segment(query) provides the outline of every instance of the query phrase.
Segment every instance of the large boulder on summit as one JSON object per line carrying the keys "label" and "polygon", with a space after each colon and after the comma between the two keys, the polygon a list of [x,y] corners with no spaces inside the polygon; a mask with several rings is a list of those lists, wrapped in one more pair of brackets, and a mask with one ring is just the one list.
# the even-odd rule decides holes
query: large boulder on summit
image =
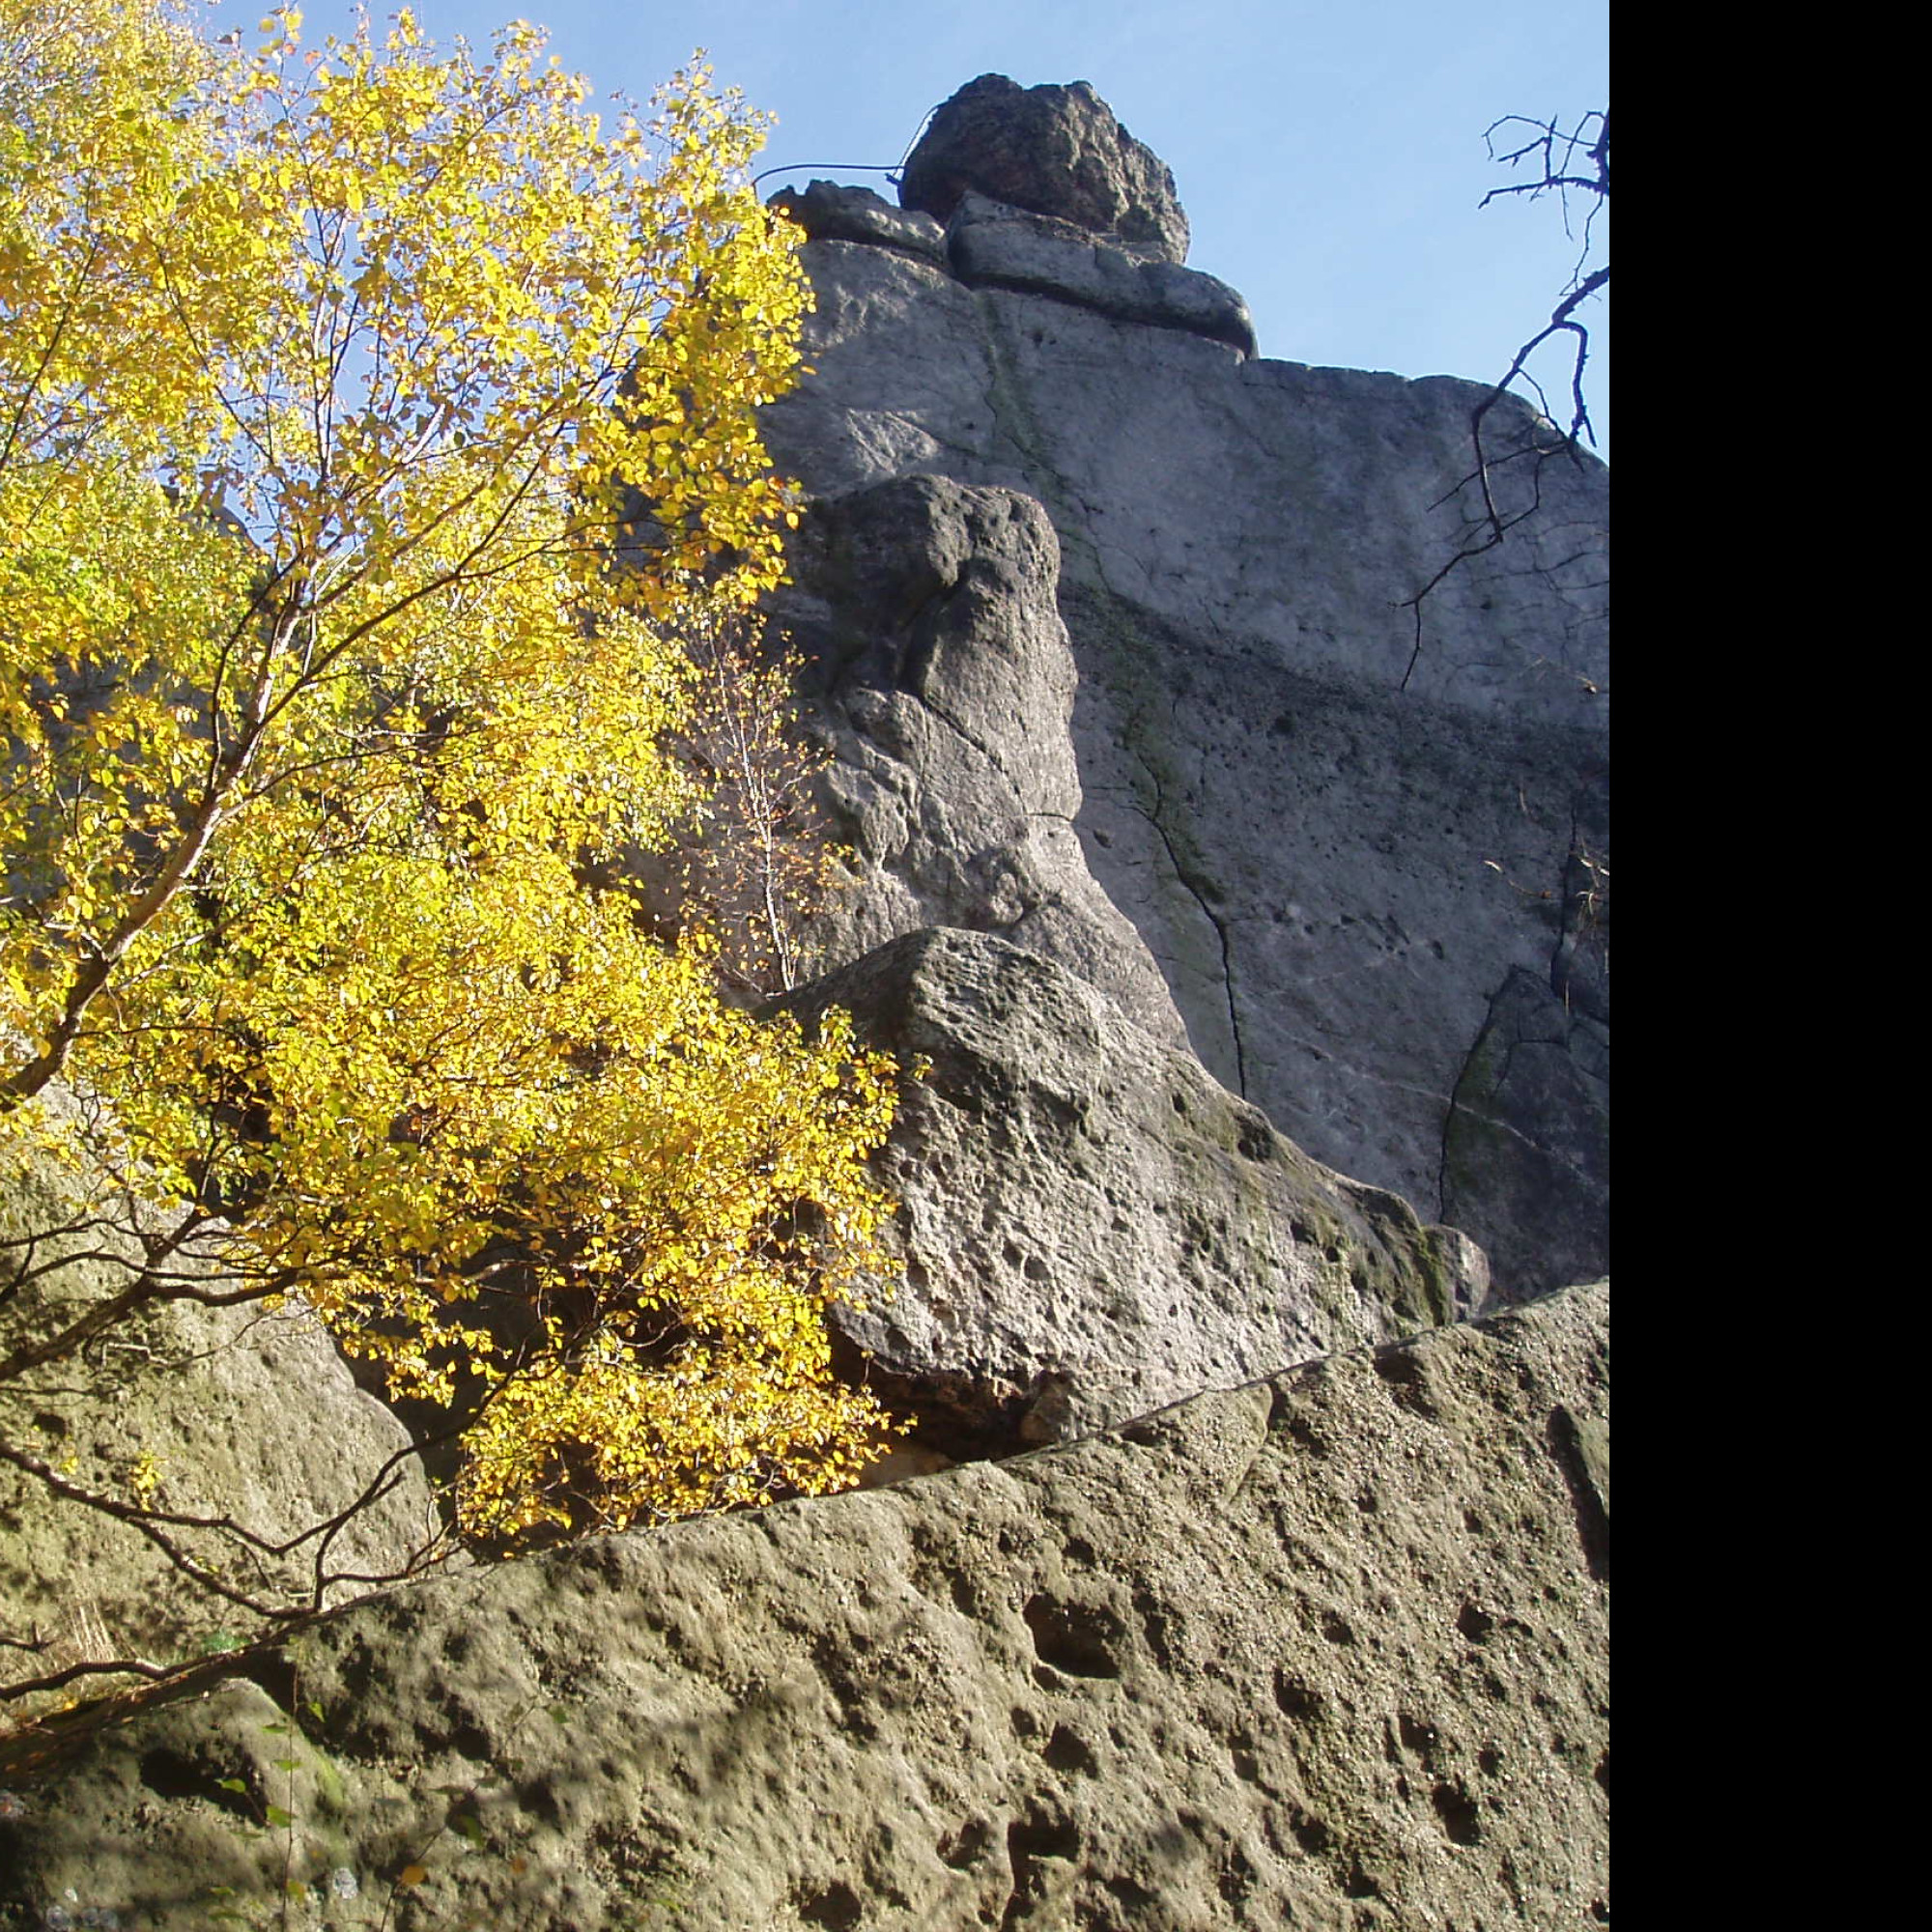
{"label": "large boulder on summit", "polygon": [[1452,1230],[1423,1227],[1404,1201],[1319,1167],[1203,1070],[1192,1055],[1149,1036],[1079,977],[990,935],[940,930],[913,934],[785,999],[789,1010],[851,1009],[868,1039],[930,1069],[909,1089],[879,1171],[903,1207],[896,1229],[908,1278],[894,1301],[834,1316],[891,1402],[921,1416],[923,1441],[946,1453],[982,1453],[1074,1436],[1202,1390],[1243,1382],[1327,1351],[1395,1339],[1470,1312],[1487,1287],[1480,1255]]}
{"label": "large boulder on summit", "polygon": [[1077,1445],[879,1490],[611,1539],[411,1587],[344,1612],[285,1649],[212,1667],[158,1709],[77,1735],[29,1787],[0,1748],[0,1925],[112,1923],[176,1932],[228,1922],[517,1927],[517,1932],[793,1932],[988,1927],[1149,1932],[1585,1927],[1607,1921],[1607,1291],[1585,1289],[1398,1348],[1337,1356],[1241,1390],[1204,1396]]}
{"label": "large boulder on summit", "polygon": [[1186,260],[1189,231],[1169,169],[1150,149],[1132,137],[1088,82],[1024,88],[1004,75],[985,74],[968,84],[939,107],[906,161],[899,189],[900,205],[947,220],[969,190],[1036,213],[1061,217],[1093,232],[1112,236],[1145,255],[1179,265]]}

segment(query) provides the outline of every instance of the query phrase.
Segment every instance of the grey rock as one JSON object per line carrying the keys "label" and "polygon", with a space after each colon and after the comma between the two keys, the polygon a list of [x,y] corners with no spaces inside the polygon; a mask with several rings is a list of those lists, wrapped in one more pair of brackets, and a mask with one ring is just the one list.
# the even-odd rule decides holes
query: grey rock
{"label": "grey rock", "polygon": [[[248,1548],[217,1530],[169,1529],[189,1557],[215,1568],[228,1584],[282,1604],[302,1602],[322,1561],[334,1581],[324,1601],[340,1604],[370,1587],[350,1577],[400,1576],[437,1537],[438,1514],[405,1431],[382,1403],[358,1390],[323,1325],[303,1305],[206,1307],[183,1299],[139,1310],[78,1357],[46,1363],[0,1383],[0,1441],[73,1486],[129,1500],[149,1475],[156,1506],[178,1515],[228,1518],[271,1543],[293,1538],[349,1509],[396,1457],[392,1484],[321,1548],[312,1540],[278,1559]],[[57,1493],[20,1465],[0,1461],[0,1633],[23,1647],[0,1648],[0,1684],[44,1676],[82,1660],[133,1656],[165,1664],[259,1632],[256,1619],[184,1575],[131,1525]],[[145,1263],[137,1229],[153,1234],[163,1225],[119,1191],[93,1186],[40,1158],[0,1178],[0,1356],[61,1332],[95,1303],[128,1290]],[[186,1284],[218,1293],[234,1284],[184,1253],[165,1263]]]}
{"label": "grey rock", "polygon": [[1160,260],[1146,260],[1065,221],[1019,211],[968,190],[953,213],[946,230],[947,258],[956,278],[972,287],[1001,287],[1073,301],[1119,320],[1180,329],[1228,344],[1249,356],[1258,350],[1252,321],[1243,298],[1217,278]]}
{"label": "grey rock", "polygon": [[1186,259],[1189,230],[1169,170],[1146,145],[1134,139],[1087,82],[1025,89],[1005,76],[987,73],[962,88],[938,109],[906,161],[899,196],[902,206],[948,219],[969,189],[1032,213],[1060,217],[1089,231],[1110,235],[1149,255],[1179,265]]}
{"label": "grey rock", "polygon": [[166,1704],[115,1724],[78,1727],[29,1785],[0,1750],[0,1782],[19,1795],[0,1824],[0,1925],[33,1926],[56,1900],[164,1932],[201,1932],[218,1885],[243,1924],[278,1923],[292,1877],[325,1923],[480,1924],[535,1932],[808,1932],[808,1928],[1107,1927],[1164,1932],[1585,1926],[1607,1919],[1607,1286],[1189,1402],[1071,1446],[861,1493],[611,1539],[406,1588],[349,1609],[284,1650],[211,1670]]}
{"label": "grey rock", "polygon": [[1567,1004],[1544,978],[1518,968],[1500,988],[1457,1084],[1444,1137],[1443,1211],[1463,1225],[1482,1225],[1499,1231],[1492,1264],[1508,1278],[1580,1271],[1608,1250],[1608,1028],[1588,1012]]}
{"label": "grey rock", "polygon": [[[969,290],[924,264],[882,249],[825,242],[804,251],[819,304],[807,328],[812,376],[763,417],[777,462],[817,497],[916,471],[1019,489],[1042,501],[1056,523],[1068,584],[1118,601],[1236,656],[1396,693],[1420,705],[1601,734],[1608,692],[1605,536],[1608,471],[1588,455],[1545,468],[1542,511],[1501,553],[1453,576],[1432,601],[1420,657],[1410,617],[1396,605],[1437,568],[1466,506],[1435,501],[1468,467],[1468,409],[1487,392],[1477,384],[1306,366],[1242,355],[1232,347],[1009,290]],[[1539,419],[1524,406],[1501,405],[1502,448],[1532,434]]]}
{"label": "grey rock", "polygon": [[[812,704],[862,879],[819,933],[839,969],[782,1004],[852,1009],[872,1039],[930,1062],[881,1158],[909,1279],[897,1298],[841,1316],[840,1349],[925,1424],[852,1493],[448,1573],[341,1607],[291,1642],[211,1662],[138,1710],[78,1718],[0,1746],[0,1924],[496,1924],[529,1932],[807,1932],[807,1928],[1536,1928],[1606,1922],[1607,1282],[1469,1321],[1492,1289],[1470,1226],[1497,1244],[1497,1295],[1595,1265],[1608,1013],[1597,472],[1548,470],[1545,522],[1443,587],[1421,654],[1390,607],[1438,553],[1427,504],[1456,465],[1473,387],[1244,360],[1219,284],[1185,276],[1161,198],[1091,89],[1023,91],[988,76],[922,145],[952,232],[821,183],[795,197],[820,298],[813,385],[771,413],[778,457],[813,494],[777,613],[815,661]],[[401,1431],[354,1391],[320,1328],[169,1310],[83,1396],[32,1379],[0,1406],[0,1441],[41,1431],[91,1480],[123,1482],[151,1446],[171,1502],[296,1525],[350,1497]],[[146,1549],[49,1531],[34,1492],[0,1492],[0,1615],[60,1616],[78,1578],[110,1640],[174,1654],[206,1634]],[[428,1499],[415,1489],[362,1525],[368,1568],[406,1557]],[[97,1297],[128,1253],[70,1255],[57,1293]],[[0,1238],[59,1214],[61,1193],[28,1178]],[[1069,177],[1016,195],[985,174]],[[5,1320],[34,1320],[37,1290],[0,1300]],[[983,173],[948,178],[949,140]]]}
{"label": "grey rock", "polygon": [[943,265],[946,256],[945,230],[934,217],[917,211],[895,209],[870,189],[813,179],[802,189],[785,189],[771,197],[768,204],[801,227],[810,239],[854,242],[897,249]]}
{"label": "grey rock", "polygon": [[[1480,385],[1248,359],[1231,345],[1009,288],[968,288],[931,265],[880,249],[826,241],[805,250],[818,299],[808,351],[815,375],[766,413],[777,463],[821,498],[913,474],[1021,491],[1044,504],[1060,542],[1060,603],[1079,672],[1072,727],[1082,793],[1075,825],[1093,876],[1147,942],[1205,1064],[1318,1159],[1406,1196],[1430,1219],[1456,1220],[1491,1252],[1505,1298],[1604,1271],[1606,1256],[1584,1241],[1541,1253],[1542,1230],[1516,1220],[1517,1182],[1443,1199],[1445,1141],[1458,1084],[1511,973],[1590,981],[1571,1002],[1587,1013],[1607,980],[1586,957],[1573,969],[1579,851],[1607,860],[1607,471],[1588,457],[1543,466],[1540,509],[1498,551],[1456,572],[1428,601],[1420,653],[1411,614],[1396,608],[1453,553],[1467,505],[1438,501],[1468,467],[1468,414]],[[1563,1176],[1560,1218],[1575,1230],[1604,1221],[1599,1169],[1535,1151],[1569,1142],[1572,1123],[1513,1116],[1528,1156],[1522,1190]],[[1500,410],[1503,444],[1542,435],[1531,412]],[[1528,469],[1506,464],[1496,473],[1510,511]]]}
{"label": "grey rock", "polygon": [[793,554],[797,587],[775,601],[774,613],[812,666],[808,688],[815,731],[835,755],[823,791],[835,830],[859,860],[853,884],[812,922],[807,940],[824,960],[846,962],[902,933],[940,924],[994,931],[1083,976],[1152,1031],[1179,1043],[1184,1032],[1157,968],[1132,926],[1093,881],[1073,825],[1081,795],[1067,726],[1076,677],[1054,598],[1059,548],[1040,506],[1009,491],[965,488],[937,477],[891,481],[811,508]]}
{"label": "grey rock", "polygon": [[908,1279],[894,1301],[834,1315],[889,1398],[917,1406],[936,1446],[953,1451],[1069,1438],[1208,1387],[1228,1387],[1334,1350],[1392,1340],[1447,1320],[1481,1294],[1481,1259],[1424,1230],[1405,1202],[1320,1168],[1181,1052],[1139,1030],[1088,982],[992,935],[941,930],[912,934],[786,998],[785,1008],[809,1015],[832,1005],[853,1012],[869,1040],[931,1070],[908,1089],[879,1173],[902,1205],[897,1227]]}

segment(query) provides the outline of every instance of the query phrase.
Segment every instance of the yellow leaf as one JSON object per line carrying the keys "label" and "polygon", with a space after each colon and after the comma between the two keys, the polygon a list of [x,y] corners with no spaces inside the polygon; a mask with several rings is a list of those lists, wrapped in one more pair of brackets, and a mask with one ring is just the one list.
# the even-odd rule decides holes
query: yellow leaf
{"label": "yellow leaf", "polygon": [[[628,122],[608,135],[527,27],[507,34],[493,64],[438,54],[404,17],[385,41],[365,26],[315,64],[290,59],[300,14],[270,14],[258,53],[200,47],[162,0],[0,0],[0,75],[26,75],[39,157],[94,156],[3,172],[0,385],[13,412],[0,461],[0,703],[13,757],[0,807],[8,876],[33,884],[0,901],[0,1084],[19,1099],[68,1076],[113,1114],[59,1129],[175,1195],[234,1209],[223,1264],[305,1300],[396,1392],[450,1407],[480,1386],[456,1500],[463,1531],[486,1545],[678,1515],[844,1483],[884,1418],[830,1377],[826,1303],[893,1273],[875,1236],[892,1208],[867,1168],[891,1125],[897,1071],[829,1018],[814,1040],[744,1009],[802,977],[802,925],[838,863],[813,818],[788,666],[746,613],[779,575],[799,504],[771,478],[756,412],[794,381],[806,293],[793,231],[748,192],[762,124],[696,69],[660,95],[656,159]],[[640,849],[683,861],[688,890],[662,933],[640,931],[628,892],[598,889]],[[548,1319],[526,1352],[511,1350],[474,1310],[483,1287],[523,1290]],[[614,566],[604,533],[641,500],[668,537]]]}

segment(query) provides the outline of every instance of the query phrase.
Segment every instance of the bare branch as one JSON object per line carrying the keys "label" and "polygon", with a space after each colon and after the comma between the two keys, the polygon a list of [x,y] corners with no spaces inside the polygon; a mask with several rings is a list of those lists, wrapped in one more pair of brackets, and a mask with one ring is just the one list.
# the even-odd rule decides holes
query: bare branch
{"label": "bare branch", "polygon": [[[1609,197],[1609,114],[1607,109],[1586,113],[1566,132],[1556,121],[1511,115],[1492,123],[1484,137],[1492,160],[1513,168],[1534,156],[1542,163],[1539,177],[1491,189],[1479,206],[1512,195],[1539,196],[1553,191],[1563,198],[1568,232],[1568,195],[1573,190],[1592,197],[1583,226],[1584,243],[1572,283],[1553,307],[1548,322],[1518,349],[1505,373],[1471,409],[1468,427],[1473,468],[1431,508],[1440,508],[1473,484],[1480,498],[1480,515],[1459,543],[1457,550],[1414,594],[1394,607],[1413,613],[1413,646],[1399,688],[1406,690],[1424,649],[1423,609],[1428,599],[1460,568],[1504,544],[1510,532],[1534,516],[1542,506],[1541,467],[1554,456],[1577,460],[1583,442],[1598,440],[1582,384],[1590,349],[1589,330],[1577,315],[1583,304],[1609,287],[1609,263],[1588,270],[1596,215]],[[1528,365],[1538,351],[1560,335],[1571,338],[1568,428],[1562,428],[1551,418],[1546,394]],[[1493,453],[1488,433],[1491,415],[1520,383],[1534,391],[1541,415],[1529,428],[1527,441],[1499,457]],[[1492,481],[1495,469],[1528,457],[1532,473],[1528,506],[1506,512],[1498,502]],[[1499,154],[1495,135],[1505,127],[1535,129],[1530,138]],[[1590,172],[1577,172],[1579,156]]]}
{"label": "bare branch", "polygon": [[11,1702],[36,1693],[51,1691],[89,1676],[136,1675],[157,1683],[198,1666],[202,1660],[163,1666],[142,1658],[119,1658],[110,1660],[82,1662],[39,1677],[13,1681],[0,1687],[0,1702]]}

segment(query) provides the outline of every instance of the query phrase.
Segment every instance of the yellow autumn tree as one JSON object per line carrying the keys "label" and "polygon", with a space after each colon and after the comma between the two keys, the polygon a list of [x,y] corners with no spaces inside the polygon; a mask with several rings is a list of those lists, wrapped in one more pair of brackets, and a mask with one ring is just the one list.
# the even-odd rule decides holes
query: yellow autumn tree
{"label": "yellow autumn tree", "polygon": [[293,10],[270,17],[254,51],[204,46],[163,0],[0,0],[0,717],[9,744],[0,806],[0,1138],[88,1154],[179,1209],[128,1287],[0,1348],[0,1382],[85,1348],[153,1299],[208,1293],[169,1258],[214,1243],[237,1293],[302,1297],[401,1394],[472,1413],[457,1497],[464,1529],[499,1543],[840,1486],[883,1418],[831,1375],[824,1308],[880,1274],[881,1200],[864,1165],[891,1123],[894,1070],[835,1017],[814,1035],[723,1004],[701,930],[671,946],[646,936],[609,862],[664,843],[696,801],[666,742],[696,727],[707,693],[676,637],[742,614],[777,577],[785,501],[760,445],[753,412],[793,381],[805,294],[793,242],[746,184],[760,124],[694,64],[639,114],[601,120],[528,26],[505,28],[488,61],[426,45],[412,22],[305,51]]}

